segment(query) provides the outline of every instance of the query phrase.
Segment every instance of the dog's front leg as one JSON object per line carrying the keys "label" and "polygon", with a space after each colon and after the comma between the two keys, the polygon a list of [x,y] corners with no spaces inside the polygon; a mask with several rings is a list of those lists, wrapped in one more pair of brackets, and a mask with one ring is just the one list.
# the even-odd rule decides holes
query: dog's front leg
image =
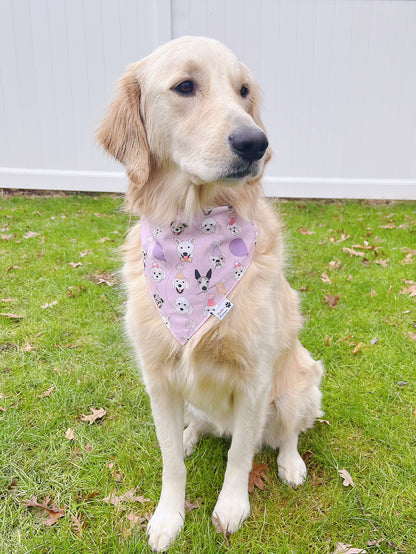
{"label": "dog's front leg", "polygon": [[182,398],[168,386],[163,386],[149,391],[151,401],[152,413],[161,450],[163,463],[162,490],[158,505],[148,525],[147,530],[149,537],[149,543],[154,551],[159,552],[166,550],[170,544],[176,537],[183,525],[185,512],[185,492],[186,470],[183,458],[183,446],[182,441],[184,414],[184,403]]}
{"label": "dog's front leg", "polygon": [[266,392],[254,399],[247,393],[236,393],[234,397],[234,426],[231,445],[228,454],[228,460],[222,489],[213,512],[214,523],[222,530],[231,533],[236,531],[250,514],[250,506],[248,494],[248,479],[255,451],[260,442],[264,425],[266,403],[264,399],[269,397]]}

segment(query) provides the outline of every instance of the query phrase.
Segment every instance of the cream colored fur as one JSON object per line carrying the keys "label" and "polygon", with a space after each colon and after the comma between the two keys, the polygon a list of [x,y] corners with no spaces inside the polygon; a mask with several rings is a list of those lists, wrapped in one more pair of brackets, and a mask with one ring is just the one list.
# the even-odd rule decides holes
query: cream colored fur
{"label": "cream colored fur", "polygon": [[[213,316],[184,346],[180,345],[165,326],[149,293],[144,277],[139,223],[135,225],[128,236],[125,247],[124,279],[128,292],[126,327],[139,361],[151,406],[163,460],[162,492],[158,506],[148,526],[149,542],[155,551],[166,550],[183,525],[186,475],[184,456],[190,456],[202,432],[232,437],[223,486],[213,513],[227,532],[235,532],[250,513],[247,485],[254,453],[263,443],[280,450],[277,460],[280,478],[291,486],[299,486],[306,477],[306,467],[297,450],[298,434],[313,425],[320,412],[322,365],[311,358],[297,338],[302,322],[297,295],[291,288],[283,275],[284,257],[280,221],[262,196],[261,175],[270,154],[269,148],[261,160],[251,163],[251,173],[240,180],[225,177],[237,157],[228,144],[228,137],[238,127],[264,128],[259,113],[259,91],[250,73],[225,46],[214,40],[200,37],[184,37],[164,45],[140,62],[130,65],[119,83],[118,93],[97,133],[98,139],[109,152],[125,165],[130,179],[127,202],[131,212],[146,215],[160,224],[169,224],[180,211],[190,218],[198,209],[232,204],[242,217],[255,217],[258,228],[258,241],[252,262],[242,280],[229,296],[235,306],[221,323]],[[195,83],[196,93],[190,96],[179,95],[175,87],[186,79]],[[240,93],[242,85],[250,90],[246,98]]]}

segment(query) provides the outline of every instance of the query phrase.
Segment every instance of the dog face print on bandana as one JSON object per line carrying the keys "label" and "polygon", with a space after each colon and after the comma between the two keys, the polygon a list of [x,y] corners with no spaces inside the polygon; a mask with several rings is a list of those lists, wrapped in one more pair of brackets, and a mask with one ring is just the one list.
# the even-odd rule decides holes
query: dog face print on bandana
{"label": "dog face print on bandana", "polygon": [[174,337],[183,345],[207,320],[213,314],[222,319],[232,306],[227,297],[243,277],[252,259],[256,242],[257,228],[254,220],[247,221],[237,215],[231,206],[225,206],[202,211],[191,221],[184,221],[179,215],[169,226],[161,227],[144,216],[141,221],[141,236],[145,276],[150,293],[161,316]]}

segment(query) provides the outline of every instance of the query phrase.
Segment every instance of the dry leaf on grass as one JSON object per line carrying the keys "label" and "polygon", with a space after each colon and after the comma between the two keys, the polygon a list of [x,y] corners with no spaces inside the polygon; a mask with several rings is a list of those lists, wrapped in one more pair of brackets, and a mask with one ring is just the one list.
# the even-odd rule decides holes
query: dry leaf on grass
{"label": "dry leaf on grass", "polygon": [[106,414],[106,410],[102,408],[95,410],[94,408],[90,408],[90,409],[93,413],[92,414],[87,416],[87,415],[82,414],[81,418],[81,422],[82,421],[88,422],[90,426],[91,425],[96,421],[103,418]]}
{"label": "dry leaf on grass", "polygon": [[354,248],[343,247],[343,251],[344,253],[348,253],[351,257],[354,256],[356,256],[364,258],[365,256],[364,252],[359,252],[353,249]]}
{"label": "dry leaf on grass", "polygon": [[336,549],[333,554],[366,554],[367,552],[366,550],[352,547],[352,545],[346,544],[344,544],[339,542],[337,543],[336,544]]}
{"label": "dry leaf on grass", "polygon": [[99,285],[104,284],[111,287],[117,283],[117,281],[114,274],[112,273],[103,272],[99,274],[94,273],[89,275],[89,278],[94,281]]}
{"label": "dry leaf on grass", "polygon": [[226,529],[224,529],[220,520],[217,515],[212,515],[211,520],[216,530],[217,535],[222,533],[227,542],[228,542],[228,537],[231,533],[228,533]]}
{"label": "dry leaf on grass", "polygon": [[414,261],[413,254],[409,253],[408,253],[405,258],[401,261],[400,260],[400,264],[404,265],[408,264],[412,264]]}
{"label": "dry leaf on grass", "polygon": [[328,293],[323,299],[324,304],[326,304],[332,308],[335,308],[338,302],[340,297],[339,295],[335,295],[335,296],[330,293]]}
{"label": "dry leaf on grass", "polygon": [[123,502],[137,502],[142,503],[151,501],[147,499],[140,495],[137,495],[135,487],[134,488],[119,496],[118,496],[113,492],[107,497],[102,500],[107,503],[115,506],[119,506]]}
{"label": "dry leaf on grass", "polygon": [[253,493],[255,487],[259,488],[260,490],[264,490],[264,481],[268,481],[268,476],[264,473],[269,469],[267,465],[262,463],[254,462],[252,468],[249,475],[248,488],[249,493]]}
{"label": "dry leaf on grass", "polygon": [[55,385],[52,385],[51,387],[41,394],[37,396],[39,397],[37,398],[47,397],[51,396],[50,395],[55,389],[56,388]]}
{"label": "dry leaf on grass", "polygon": [[22,319],[22,316],[16,315],[18,314],[6,313],[0,313],[0,317],[4,317],[11,320],[16,321]]}
{"label": "dry leaf on grass", "polygon": [[322,282],[330,284],[334,283],[332,282],[334,281],[330,278],[326,272],[324,272],[321,274],[321,278]]}
{"label": "dry leaf on grass", "polygon": [[302,227],[298,229],[298,233],[299,232],[304,235],[312,235],[316,232],[309,230],[309,228],[304,228]]}
{"label": "dry leaf on grass", "polygon": [[50,303],[46,303],[40,307],[42,308],[40,309],[45,309],[49,307],[51,307],[57,305],[58,302],[55,300]]}
{"label": "dry leaf on grass", "polygon": [[70,428],[68,428],[65,434],[65,437],[69,440],[75,440],[75,438],[74,431]]}
{"label": "dry leaf on grass", "polygon": [[27,239],[35,237],[39,235],[39,233],[31,231],[30,231],[26,233],[25,234],[23,237],[25,239]]}
{"label": "dry leaf on grass", "polygon": [[78,536],[81,538],[83,533],[83,526],[84,522],[81,522],[76,516],[72,516],[71,518],[73,525],[73,526]]}
{"label": "dry leaf on grass", "polygon": [[334,269],[338,269],[342,267],[342,264],[340,260],[338,259],[336,260],[330,261],[328,264],[328,268],[333,270]]}
{"label": "dry leaf on grass", "polygon": [[41,503],[38,502],[36,496],[31,499],[27,500],[23,500],[23,504],[29,507],[39,508],[46,511],[49,517],[41,523],[47,526],[51,526],[55,524],[59,518],[64,517],[65,513],[65,508],[59,508],[54,504],[51,506],[49,506],[50,498],[45,498],[43,502]]}
{"label": "dry leaf on grass", "polygon": [[27,343],[25,347],[24,346],[23,351],[28,352],[30,352],[35,349],[35,347],[29,343]]}
{"label": "dry leaf on grass", "polygon": [[69,262],[69,265],[74,269],[79,267],[83,265],[82,262]]}
{"label": "dry leaf on grass", "polygon": [[407,286],[407,288],[402,286],[400,293],[401,294],[407,294],[411,297],[412,297],[416,296],[416,284],[414,281],[407,279],[403,279],[403,280]]}
{"label": "dry leaf on grass", "polygon": [[359,353],[364,344],[363,342],[359,342],[355,347],[353,351],[354,356],[355,355]]}
{"label": "dry leaf on grass", "polygon": [[347,487],[349,486],[354,487],[354,483],[351,476],[347,470],[345,469],[338,470],[338,472],[339,474],[343,480],[343,484],[346,488]]}
{"label": "dry leaf on grass", "polygon": [[199,508],[202,502],[202,498],[200,497],[197,498],[195,502],[191,503],[189,496],[185,501],[185,510],[187,513],[191,511],[192,510]]}

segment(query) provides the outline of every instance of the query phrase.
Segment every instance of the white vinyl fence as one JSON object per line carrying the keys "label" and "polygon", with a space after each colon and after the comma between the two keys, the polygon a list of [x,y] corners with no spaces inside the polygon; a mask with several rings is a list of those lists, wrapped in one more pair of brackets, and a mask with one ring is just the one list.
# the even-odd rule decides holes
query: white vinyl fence
{"label": "white vinyl fence", "polygon": [[214,37],[226,43],[250,68],[260,83],[264,99],[263,117],[274,153],[265,178],[265,192],[271,196],[299,197],[416,198],[416,1],[394,0],[0,0],[0,187],[100,191],[124,191],[126,184],[123,168],[105,156],[95,144],[93,134],[113,93],[113,84],[128,64],[148,54],[159,44],[185,34],[198,34]]}

